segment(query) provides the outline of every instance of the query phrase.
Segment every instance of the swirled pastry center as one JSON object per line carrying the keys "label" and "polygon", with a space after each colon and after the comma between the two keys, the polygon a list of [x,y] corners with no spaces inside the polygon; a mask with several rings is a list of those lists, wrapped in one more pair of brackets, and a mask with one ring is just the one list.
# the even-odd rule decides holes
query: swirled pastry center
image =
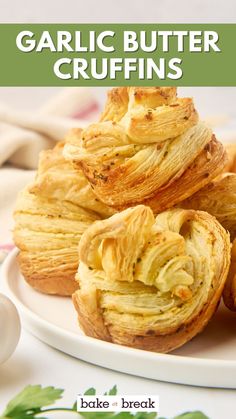
{"label": "swirled pastry center", "polygon": [[221,229],[217,222],[208,214],[194,211],[177,209],[165,212],[154,218],[152,211],[147,207],[139,206],[115,215],[110,219],[101,222],[97,222],[85,233],[80,243],[80,264],[78,274],[81,291],[95,287],[99,292],[100,304],[107,324],[117,322],[125,328],[135,328],[140,329],[157,325],[160,331],[162,322],[170,328],[175,327],[179,322],[181,316],[182,321],[188,321],[199,312],[206,302],[213,289],[215,280],[221,272],[221,264],[217,257],[222,247],[222,240],[215,240],[218,234],[217,229]]}

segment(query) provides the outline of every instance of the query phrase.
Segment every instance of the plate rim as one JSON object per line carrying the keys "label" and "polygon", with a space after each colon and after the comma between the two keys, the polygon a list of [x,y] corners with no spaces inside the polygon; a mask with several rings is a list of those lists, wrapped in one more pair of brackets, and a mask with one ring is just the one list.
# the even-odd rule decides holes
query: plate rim
{"label": "plate rim", "polygon": [[[233,374],[232,367],[236,373],[236,360],[228,360],[213,358],[196,358],[192,356],[159,353],[128,347],[105,341],[84,335],[77,335],[71,331],[62,328],[41,317],[24,304],[14,292],[11,286],[10,273],[11,268],[19,270],[19,268],[16,257],[19,251],[16,247],[8,255],[1,267],[1,287],[8,297],[12,299],[21,314],[22,324],[24,328],[37,338],[49,345],[71,356],[76,357],[73,353],[67,352],[59,347],[48,342],[46,338],[41,338],[38,334],[33,332],[31,328],[27,327],[27,323],[31,320],[37,324],[41,329],[48,330],[52,335],[56,333],[57,336],[62,339],[66,337],[76,343],[87,345],[94,350],[102,351],[103,350],[115,355],[120,356],[125,355],[141,362],[145,360],[149,362],[153,362],[153,368],[157,362],[162,363],[162,367],[173,367],[184,369],[190,367],[196,370],[199,368],[208,368],[212,371],[216,368],[218,372],[222,369],[226,370]],[[229,388],[236,388],[236,384],[218,384],[213,380],[209,379],[211,384],[204,384],[202,379],[183,379],[178,377],[175,379],[152,377],[140,373],[127,371],[126,373],[150,379],[188,385],[192,385],[206,387]],[[105,365],[97,362],[87,357],[77,356],[78,358],[101,367],[115,370],[124,374],[125,371],[119,368],[111,367]]]}

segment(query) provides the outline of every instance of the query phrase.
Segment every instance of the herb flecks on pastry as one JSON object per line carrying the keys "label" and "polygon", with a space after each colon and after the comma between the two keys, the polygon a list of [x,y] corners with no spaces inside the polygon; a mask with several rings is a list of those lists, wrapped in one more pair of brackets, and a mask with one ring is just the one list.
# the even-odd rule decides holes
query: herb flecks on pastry
{"label": "herb flecks on pastry", "polygon": [[155,218],[151,209],[143,204],[114,215],[106,220],[96,222],[85,231],[79,245],[79,254],[80,262],[77,277],[79,288],[73,295],[74,304],[78,314],[80,324],[87,335],[116,343],[138,348],[162,352],[168,352],[182,345],[202,330],[213,315],[221,296],[230,264],[230,242],[228,234],[215,218],[204,212],[191,210],[173,209],[160,214]]}
{"label": "herb flecks on pastry", "polygon": [[106,106],[99,122],[91,125],[80,133],[73,140],[65,145],[64,152],[65,157],[73,162],[74,166],[83,170],[95,193],[103,202],[116,208],[121,209],[141,203],[149,205],[155,213],[161,212],[185,199],[204,186],[222,172],[226,162],[226,154],[222,146],[215,138],[210,128],[198,120],[198,116],[191,98],[176,98],[176,88],[169,87],[123,88],[114,88],[109,94]]}
{"label": "herb flecks on pastry", "polygon": [[[47,198],[57,199],[61,201],[66,201],[79,206],[86,210],[96,212],[101,218],[105,218],[115,213],[113,209],[98,200],[91,187],[83,174],[82,170],[75,171],[71,162],[65,160],[63,153],[64,142],[59,142],[53,149],[40,152],[39,164],[35,181],[30,188],[31,193]],[[72,141],[74,135],[78,135],[81,131],[81,129],[74,129],[69,132],[68,137]]]}

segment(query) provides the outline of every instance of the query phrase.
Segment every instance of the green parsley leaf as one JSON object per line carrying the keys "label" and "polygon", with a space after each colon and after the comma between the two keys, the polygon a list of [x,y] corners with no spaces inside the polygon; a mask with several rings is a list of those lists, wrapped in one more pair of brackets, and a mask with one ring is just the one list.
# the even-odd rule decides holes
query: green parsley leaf
{"label": "green parsley leaf", "polygon": [[182,414],[175,417],[174,419],[209,419],[208,417],[201,412],[200,411],[196,411],[194,412],[187,412]]}
{"label": "green parsley leaf", "polygon": [[85,391],[84,395],[96,395],[96,390],[93,388],[89,388],[89,389]]}
{"label": "green parsley leaf", "polygon": [[73,405],[72,407],[72,411],[77,411],[77,400],[76,400]]}
{"label": "green parsley leaf", "polygon": [[134,417],[134,415],[129,412],[119,412],[121,413],[117,413],[115,416],[115,419],[133,419]]}
{"label": "green parsley leaf", "polygon": [[[115,414],[114,412],[78,412],[80,415],[81,416],[86,419],[109,419],[117,416]],[[124,419],[123,417],[122,419]]]}
{"label": "green parsley leaf", "polygon": [[112,388],[112,389],[109,390],[108,395],[117,395],[117,387],[115,384]]}
{"label": "green parsley leaf", "polygon": [[143,412],[138,412],[134,414],[133,414],[129,412],[121,412],[117,414],[116,414],[114,419],[155,419],[157,416],[158,415],[154,412],[149,413]]}
{"label": "green parsley leaf", "polygon": [[[60,399],[64,390],[51,387],[47,387],[43,388],[39,385],[29,385],[22,391],[13,399],[9,402],[4,412],[3,413],[2,417],[15,417],[20,418],[20,415],[27,412],[34,414],[40,412],[40,408],[46,406],[53,404],[56,400]],[[30,418],[29,414],[27,417]]]}
{"label": "green parsley leaf", "polygon": [[148,413],[144,412],[139,412],[135,414],[134,417],[136,419],[155,419],[157,416],[156,412],[152,412]]}
{"label": "green parsley leaf", "polygon": [[109,391],[104,393],[105,397],[107,395],[116,395],[117,393],[117,387],[115,384]]}
{"label": "green parsley leaf", "polygon": [[[51,408],[43,409],[44,407],[52,405],[56,400],[60,399],[64,390],[51,387],[47,387],[43,388],[39,385],[29,385],[13,399],[8,404],[3,414],[0,419],[49,419],[43,415],[55,411],[63,411],[65,410],[73,412],[77,412],[77,401],[73,404],[72,408]],[[147,413],[145,412],[139,412],[134,414],[129,412],[121,412],[117,413],[113,412],[78,412],[79,415],[85,419],[156,419],[158,415],[154,412]],[[195,412],[187,412],[172,419],[210,419],[199,411]],[[117,386],[112,386],[114,387],[104,394],[107,395],[117,395]],[[96,395],[96,391],[94,388],[90,388],[83,394],[88,395]]]}

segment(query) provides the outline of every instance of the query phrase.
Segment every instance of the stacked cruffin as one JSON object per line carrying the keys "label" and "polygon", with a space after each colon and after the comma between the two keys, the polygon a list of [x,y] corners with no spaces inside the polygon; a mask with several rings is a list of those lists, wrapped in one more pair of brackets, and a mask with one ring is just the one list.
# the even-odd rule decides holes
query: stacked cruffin
{"label": "stacked cruffin", "polygon": [[91,125],[83,131],[76,142],[66,144],[64,151],[65,157],[72,161],[75,168],[82,169],[97,196],[103,202],[119,210],[142,203],[151,207],[154,213],[158,213],[177,204],[190,196],[208,183],[223,171],[226,161],[225,151],[221,143],[216,140],[211,130],[204,123],[200,122],[192,100],[188,98],[177,99],[176,88],[165,88],[128,88],[114,89],[110,92],[106,106],[99,122]]}
{"label": "stacked cruffin", "polygon": [[93,124],[83,130],[75,129],[68,136],[64,145],[60,143],[54,150],[45,152],[41,155],[38,173],[34,183],[25,189],[19,197],[15,214],[15,242],[20,249],[19,261],[22,272],[28,282],[40,291],[63,295],[73,294],[73,300],[82,329],[89,336],[128,346],[160,352],[168,352],[182,345],[191,339],[205,327],[214,313],[223,294],[226,305],[232,309],[236,309],[236,242],[234,242],[231,256],[231,242],[236,236],[236,173],[223,173],[227,170],[234,170],[235,151],[232,145],[228,148],[229,160],[223,146],[215,137],[210,128],[199,120],[191,98],[177,98],[176,88],[168,87],[124,87],[111,90],[99,122]]}
{"label": "stacked cruffin", "polygon": [[79,287],[74,277],[78,267],[78,243],[85,230],[96,220],[109,216],[115,211],[99,201],[84,177],[82,171],[75,171],[71,163],[65,160],[62,153],[64,145],[61,141],[54,149],[44,151],[40,154],[38,171],[34,182],[23,190],[19,195],[16,205],[14,216],[15,220],[14,237],[15,242],[20,250],[18,257],[21,271],[28,283],[41,292],[69,296]]}

